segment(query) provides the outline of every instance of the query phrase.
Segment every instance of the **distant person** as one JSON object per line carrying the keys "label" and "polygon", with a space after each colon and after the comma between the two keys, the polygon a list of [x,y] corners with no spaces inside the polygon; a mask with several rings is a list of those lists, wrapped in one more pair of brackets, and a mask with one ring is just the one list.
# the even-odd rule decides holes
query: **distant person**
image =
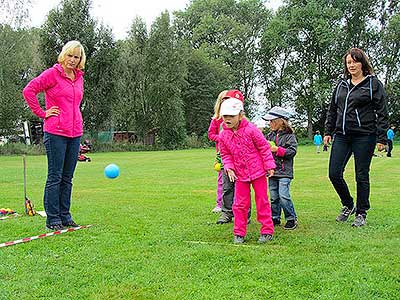
{"label": "distant person", "polygon": [[243,103],[239,100],[235,98],[230,98],[223,101],[220,113],[224,120],[223,129],[220,135],[220,148],[222,160],[226,171],[231,182],[235,182],[235,199],[233,204],[234,224],[234,243],[239,244],[244,243],[244,239],[247,231],[248,211],[250,207],[250,186],[252,185],[255,192],[255,199],[257,211],[257,219],[261,224],[259,243],[265,243],[271,241],[273,237],[274,229],[271,214],[271,208],[268,200],[266,175],[272,176],[276,165],[268,143],[259,129],[245,118],[244,118]]}
{"label": "distant person", "polygon": [[[344,72],[344,79],[340,80],[333,92],[326,119],[324,143],[327,144],[333,140],[329,164],[329,177],[335,189],[341,200],[343,206],[336,220],[340,222],[346,222],[351,214],[356,214],[352,226],[358,227],[366,224],[367,211],[370,207],[369,197],[370,191],[369,170],[376,143],[378,151],[384,149],[387,142],[386,131],[388,127],[388,117],[386,95],[383,85],[373,74],[373,70],[366,54],[358,48],[352,48],[343,56]],[[343,175],[346,165],[352,154],[354,155],[357,196],[355,205]]]}
{"label": "distant person", "polygon": [[321,137],[320,131],[317,130],[314,136],[313,141],[316,146],[316,152],[319,153],[320,153],[320,147],[323,141],[322,136]]}
{"label": "distant person", "polygon": [[387,138],[388,146],[387,157],[391,157],[393,155],[391,155],[393,148],[393,142],[395,134],[394,132],[395,128],[395,126],[393,125],[391,125],[387,132]]}
{"label": "distant person", "polygon": [[297,216],[290,193],[290,185],[294,175],[293,165],[294,157],[297,152],[297,141],[293,131],[288,122],[290,115],[289,111],[281,107],[275,106],[262,119],[269,121],[270,131],[267,136],[267,140],[271,143],[271,151],[275,160],[276,168],[273,176],[269,177],[268,181],[271,201],[272,214],[273,224],[278,227],[281,223],[281,215],[283,210],[286,223],[283,228],[287,230],[294,230],[297,226]]}
{"label": "distant person", "polygon": [[[79,227],[73,220],[70,211],[72,187],[72,180],[77,162],[80,145],[80,139],[83,133],[83,124],[80,106],[83,96],[83,70],[86,59],[84,48],[78,41],[70,41],[64,45],[58,57],[58,63],[46,70],[37,77],[30,81],[23,91],[23,95],[32,112],[44,121],[44,142],[48,164],[48,171],[44,194],[44,208],[47,215],[46,228],[50,230],[61,230],[65,227]],[[43,92],[45,97],[45,110],[40,106],[37,95]]]}

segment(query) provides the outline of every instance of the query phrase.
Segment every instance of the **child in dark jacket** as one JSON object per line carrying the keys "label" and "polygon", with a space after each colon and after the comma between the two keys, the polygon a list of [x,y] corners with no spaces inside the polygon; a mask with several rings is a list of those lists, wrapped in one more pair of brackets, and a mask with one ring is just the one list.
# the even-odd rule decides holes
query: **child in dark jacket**
{"label": "child in dark jacket", "polygon": [[294,230],[297,226],[297,217],[291,197],[290,192],[290,184],[293,177],[293,160],[297,150],[297,141],[292,129],[287,122],[291,114],[286,109],[274,106],[263,119],[269,121],[271,131],[267,135],[267,139],[271,145],[271,151],[275,160],[276,166],[275,172],[273,176],[269,178],[269,188],[271,201],[272,215],[274,225],[280,225],[281,211],[283,210],[286,221],[284,229],[289,230]]}

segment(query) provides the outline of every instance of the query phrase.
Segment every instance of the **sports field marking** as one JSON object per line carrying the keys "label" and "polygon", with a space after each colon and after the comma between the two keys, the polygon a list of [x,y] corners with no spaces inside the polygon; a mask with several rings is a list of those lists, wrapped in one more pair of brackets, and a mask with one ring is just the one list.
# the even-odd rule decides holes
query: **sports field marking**
{"label": "sports field marking", "polygon": [[207,242],[201,241],[184,241],[184,242],[192,244],[208,245],[223,246],[243,247],[257,248],[264,245],[261,245],[263,244],[257,245],[239,244],[229,243]]}

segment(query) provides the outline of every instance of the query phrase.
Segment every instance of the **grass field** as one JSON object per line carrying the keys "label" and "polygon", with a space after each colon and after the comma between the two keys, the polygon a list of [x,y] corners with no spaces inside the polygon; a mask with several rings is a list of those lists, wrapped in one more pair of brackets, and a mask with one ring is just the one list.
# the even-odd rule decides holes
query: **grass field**
{"label": "grass field", "polygon": [[[295,177],[291,189],[299,220],[299,228],[289,232],[277,227],[274,242],[266,245],[258,245],[259,225],[256,221],[254,210],[245,245],[241,246],[232,245],[232,225],[215,225],[217,215],[211,213],[215,201],[216,173],[213,169],[214,149],[158,152],[91,153],[92,163],[79,163],[74,180],[72,211],[75,220],[80,224],[94,224],[90,228],[0,249],[0,299],[328,299],[400,299],[400,145],[396,145],[392,158],[373,158],[371,174],[371,207],[365,228],[351,228],[351,222],[339,224],[334,220],[340,208],[340,203],[327,177],[328,153],[315,154],[312,146],[300,146],[295,163]],[[23,212],[23,178],[22,157],[3,155],[0,159],[0,207],[10,208]],[[44,233],[45,220],[40,217],[24,217],[0,221],[0,243]],[[45,156],[28,156],[27,160],[28,168],[28,194],[39,211],[43,209],[42,197],[47,165]],[[102,169],[110,162],[117,163],[122,171],[116,180],[105,179]],[[354,193],[354,168],[352,160],[345,172]]]}

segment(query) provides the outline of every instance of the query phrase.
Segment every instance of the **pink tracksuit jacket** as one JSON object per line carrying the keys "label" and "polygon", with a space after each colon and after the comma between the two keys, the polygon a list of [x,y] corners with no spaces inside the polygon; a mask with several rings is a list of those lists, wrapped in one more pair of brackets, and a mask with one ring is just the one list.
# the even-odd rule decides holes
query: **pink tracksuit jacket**
{"label": "pink tracksuit jacket", "polygon": [[268,170],[275,169],[275,161],[271,152],[269,144],[259,129],[245,118],[241,120],[237,132],[230,129],[223,125],[224,130],[220,133],[219,140],[219,146],[225,170],[232,169],[238,178],[235,185],[235,200],[233,205],[234,221],[234,235],[246,236],[248,211],[250,204],[250,183],[255,191],[255,197],[257,212],[257,219],[261,224],[260,234],[273,234],[274,228],[272,220],[271,209],[268,199],[267,190],[267,182],[266,175]]}
{"label": "pink tracksuit jacket", "polygon": [[[83,124],[82,115],[80,110],[80,106],[83,96],[83,70],[75,69],[76,79],[72,80],[66,76],[63,67],[59,64],[55,64],[54,66],[44,71],[37,77],[30,81],[23,91],[23,95],[26,101],[33,113],[44,120],[44,131],[53,134],[72,138],[82,136],[83,132]],[[45,112],[41,107],[36,95],[42,92],[45,94],[45,102],[46,110],[53,106],[58,106],[61,113],[57,116],[53,116],[45,119]]]}

